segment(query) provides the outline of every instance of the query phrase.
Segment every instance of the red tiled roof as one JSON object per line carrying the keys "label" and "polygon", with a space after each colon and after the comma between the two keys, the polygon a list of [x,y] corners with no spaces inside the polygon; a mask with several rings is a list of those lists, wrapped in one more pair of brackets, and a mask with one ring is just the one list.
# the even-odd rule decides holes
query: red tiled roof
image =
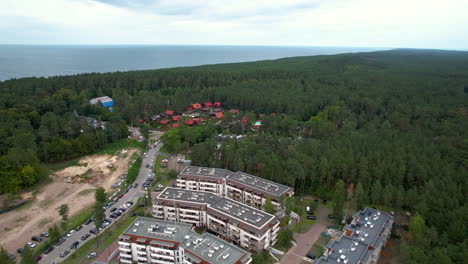
{"label": "red tiled roof", "polygon": [[216,107],[220,107],[223,105],[219,102],[215,102],[213,105]]}
{"label": "red tiled roof", "polygon": [[215,114],[216,118],[220,119],[225,115],[221,112],[216,112]]}
{"label": "red tiled roof", "polygon": [[240,112],[240,111],[236,109],[230,109],[229,112],[235,114],[241,113]]}
{"label": "red tiled roof", "polygon": [[170,125],[174,128],[176,128],[180,126],[180,124],[178,123],[174,123]]}
{"label": "red tiled roof", "polygon": [[178,115],[174,116],[172,118],[173,121],[178,121],[180,118],[180,116]]}
{"label": "red tiled roof", "polygon": [[164,112],[168,115],[173,115],[174,113],[175,112],[171,110],[167,110]]}
{"label": "red tiled roof", "polygon": [[161,119],[160,124],[164,125],[168,124],[168,120],[162,120]]}
{"label": "red tiled roof", "polygon": [[194,109],[198,109],[202,107],[201,104],[197,103],[193,104],[191,104],[191,108]]}
{"label": "red tiled roof", "polygon": [[214,105],[210,102],[207,102],[203,104],[205,105],[203,106],[207,107],[211,107]]}
{"label": "red tiled roof", "polygon": [[193,125],[194,124],[194,120],[188,119],[189,120],[185,120],[184,123],[188,125]]}
{"label": "red tiled roof", "polygon": [[194,118],[193,121],[195,121],[197,123],[201,123],[205,121],[203,118]]}
{"label": "red tiled roof", "polygon": [[242,124],[246,124],[248,121],[248,120],[245,115],[243,118],[242,116],[241,122]]}
{"label": "red tiled roof", "polygon": [[144,123],[146,121],[143,119],[139,119],[138,122],[140,123]]}

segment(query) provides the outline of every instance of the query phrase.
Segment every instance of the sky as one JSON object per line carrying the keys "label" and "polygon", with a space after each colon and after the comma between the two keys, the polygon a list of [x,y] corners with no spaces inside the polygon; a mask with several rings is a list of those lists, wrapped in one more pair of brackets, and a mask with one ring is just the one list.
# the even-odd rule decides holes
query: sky
{"label": "sky", "polygon": [[458,49],[468,50],[468,0],[212,0],[0,0],[0,44],[53,44],[94,45],[98,44],[181,45],[260,45],[283,46],[326,46]]}

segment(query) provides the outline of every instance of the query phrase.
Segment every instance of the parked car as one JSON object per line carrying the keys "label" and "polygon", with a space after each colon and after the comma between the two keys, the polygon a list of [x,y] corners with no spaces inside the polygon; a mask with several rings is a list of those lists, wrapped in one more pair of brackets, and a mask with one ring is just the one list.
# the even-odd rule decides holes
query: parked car
{"label": "parked car", "polygon": [[135,183],[133,186],[133,188],[137,188],[138,187],[138,183]]}
{"label": "parked car", "polygon": [[36,244],[32,242],[27,242],[26,245],[30,247],[31,248],[37,247],[36,246]]}
{"label": "parked car", "polygon": [[109,223],[109,224],[113,222],[111,221],[113,220],[106,218],[105,217],[103,221]]}
{"label": "parked car", "polygon": [[70,249],[77,249],[77,247],[80,242],[78,241],[73,242],[70,246]]}
{"label": "parked car", "polygon": [[327,204],[327,200],[325,199],[324,198],[322,202],[324,205]]}
{"label": "parked car", "polygon": [[46,254],[48,254],[55,249],[54,248],[52,245],[51,247],[49,247],[46,249],[45,249],[43,253]]}
{"label": "parked car", "polygon": [[119,208],[118,211],[120,211],[122,213],[126,211],[127,209],[123,207],[121,208]]}
{"label": "parked car", "polygon": [[137,206],[140,207],[144,207],[146,205],[143,203],[141,203]]}
{"label": "parked car", "polygon": [[91,217],[90,219],[86,220],[87,221],[83,224],[88,225],[93,221]]}
{"label": "parked car", "polygon": [[317,203],[319,202],[318,199],[315,199],[314,202]]}
{"label": "parked car", "polygon": [[67,238],[63,237],[61,238],[60,238],[56,244],[56,246],[58,246],[65,242],[67,240],[65,239]]}
{"label": "parked car", "polygon": [[119,199],[123,197],[124,195],[125,194],[120,194],[118,197]]}
{"label": "parked car", "polygon": [[42,256],[40,255],[38,255],[35,259],[36,262],[40,262],[38,261],[42,260]]}
{"label": "parked car", "polygon": [[98,230],[97,232],[96,228],[92,228],[89,232],[92,234],[98,234]]}
{"label": "parked car", "polygon": [[335,218],[335,216],[330,214],[329,213],[328,218],[333,219]]}
{"label": "parked car", "polygon": [[49,237],[49,233],[48,232],[44,232],[39,235],[42,237]]}
{"label": "parked car", "polygon": [[43,239],[43,238],[38,236],[34,236],[31,238],[32,240],[33,241],[41,242]]}
{"label": "parked car", "polygon": [[16,256],[10,253],[7,254],[8,256],[11,260],[15,260],[16,258]]}
{"label": "parked car", "polygon": [[130,215],[133,216],[137,216],[139,214],[136,212],[134,212]]}
{"label": "parked car", "polygon": [[93,258],[97,256],[97,253],[96,252],[93,252],[89,253],[86,257],[89,259]]}
{"label": "parked car", "polygon": [[307,219],[313,220],[316,220],[316,217],[311,215],[309,215],[308,214]]}
{"label": "parked car", "polygon": [[59,254],[60,257],[63,258],[69,254],[71,252],[68,250],[66,250],[62,252]]}
{"label": "parked car", "polygon": [[149,164],[146,164],[146,168],[149,168]]}
{"label": "parked car", "polygon": [[71,229],[67,235],[67,237],[70,237],[76,233],[76,232],[73,228],[72,231]]}
{"label": "parked car", "polygon": [[132,206],[134,203],[131,201],[129,201],[125,204],[129,206],[128,207]]}
{"label": "parked car", "polygon": [[81,237],[82,242],[83,241],[90,237],[90,235],[91,234],[87,233],[85,234],[82,236]]}
{"label": "parked car", "polygon": [[18,248],[17,251],[20,255],[21,254],[23,253],[23,248]]}
{"label": "parked car", "polygon": [[310,254],[310,253],[305,256],[313,260],[316,259],[316,256],[312,254]]}
{"label": "parked car", "polygon": [[82,225],[80,225],[76,227],[75,230],[76,231],[78,231],[82,229]]}

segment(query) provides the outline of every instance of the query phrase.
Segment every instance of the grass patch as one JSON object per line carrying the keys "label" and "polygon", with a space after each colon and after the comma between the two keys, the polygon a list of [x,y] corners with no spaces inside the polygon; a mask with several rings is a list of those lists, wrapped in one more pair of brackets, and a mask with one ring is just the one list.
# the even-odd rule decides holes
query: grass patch
{"label": "grass patch", "polygon": [[80,157],[81,158],[76,158],[71,160],[63,161],[58,162],[50,163],[46,165],[48,169],[54,172],[57,171],[64,169],[71,166],[79,166],[81,165],[77,162],[82,158]]}
{"label": "grass patch", "polygon": [[126,185],[132,184],[135,180],[137,177],[142,163],[142,159],[139,157],[138,157],[128,170],[128,174],[125,180]]}
{"label": "grass patch", "polygon": [[142,142],[137,141],[126,138],[127,139],[122,139],[116,142],[109,144],[104,148],[103,149],[96,152],[95,154],[108,154],[113,155],[118,151],[127,148],[138,148],[142,149],[144,147]]}
{"label": "grass patch", "polygon": [[76,195],[81,196],[86,196],[90,194],[90,193],[94,193],[95,191],[95,189],[88,189],[81,191]]}
{"label": "grass patch", "polygon": [[294,226],[293,231],[293,232],[298,233],[306,233],[315,223],[316,225],[316,220],[311,220],[306,218],[302,218],[302,216],[301,215],[301,220],[298,224]]}
{"label": "grass patch", "polygon": [[48,199],[44,199],[46,200],[42,200],[39,204],[40,209],[41,208],[45,208],[52,204],[53,202],[53,200]]}
{"label": "grass patch", "polygon": [[11,228],[7,227],[6,228],[5,226],[4,231],[8,232],[12,230]]}

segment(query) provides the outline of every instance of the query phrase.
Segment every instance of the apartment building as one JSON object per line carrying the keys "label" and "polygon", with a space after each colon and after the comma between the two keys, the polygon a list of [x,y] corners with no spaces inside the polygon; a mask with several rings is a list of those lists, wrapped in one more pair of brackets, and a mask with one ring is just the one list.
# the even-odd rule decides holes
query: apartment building
{"label": "apartment building", "polygon": [[235,244],[251,250],[262,250],[267,249],[276,243],[279,229],[279,222],[277,217],[255,208],[225,197],[222,197],[212,192],[188,190],[168,187],[156,197],[153,203],[153,214],[156,218],[170,221],[187,223],[197,226],[203,226],[220,237]]}
{"label": "apartment building", "polygon": [[367,208],[354,214],[352,222],[343,228],[343,235],[339,240],[331,241],[325,246],[324,255],[317,260],[316,264],[336,264],[340,263],[347,264],[373,264],[377,263],[382,248],[390,236],[394,218],[390,214],[371,208]]}
{"label": "apartment building", "polygon": [[294,195],[294,191],[291,187],[267,180],[260,177],[241,172],[234,172],[224,169],[193,166],[186,166],[180,173],[177,179],[177,187],[183,189],[201,191],[212,192],[224,197],[229,198],[248,205],[254,207],[261,209],[267,197],[271,198],[273,204],[279,209],[281,196],[289,197]]}
{"label": "apartment building", "polygon": [[156,219],[141,217],[137,217],[133,223],[119,236],[119,253],[120,263],[140,263],[163,264],[248,264],[252,261],[250,253],[231,244],[213,235],[207,233],[200,235],[192,231],[192,225],[183,223],[176,223]]}

